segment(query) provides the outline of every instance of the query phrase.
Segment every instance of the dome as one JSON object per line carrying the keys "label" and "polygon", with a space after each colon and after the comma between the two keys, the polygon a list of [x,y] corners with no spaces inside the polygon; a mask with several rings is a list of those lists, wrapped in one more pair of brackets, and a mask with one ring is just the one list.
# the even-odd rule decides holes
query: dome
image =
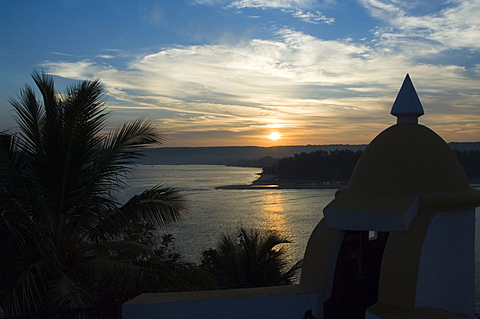
{"label": "dome", "polygon": [[443,139],[430,129],[418,123],[418,117],[425,113],[408,74],[392,107],[392,114],[397,116],[397,123],[379,134],[365,149],[353,172],[348,186],[337,191],[334,200],[325,207],[324,214],[328,226],[341,229],[353,230],[403,231],[408,229],[410,224],[419,213],[430,209],[441,210],[454,210],[480,206],[480,191],[470,188],[468,180],[454,153]]}
{"label": "dome", "polygon": [[422,125],[410,123],[402,123],[390,127],[377,136],[364,151],[355,168],[348,186],[349,191],[367,194],[388,194],[411,193],[419,194],[427,192],[450,191],[462,191],[470,189],[468,180],[454,153],[443,139],[430,129]]}
{"label": "dome", "polygon": [[413,123],[400,123],[392,126],[381,133],[367,146],[354,169],[349,185],[337,191],[335,198],[323,211],[328,227],[350,230],[406,231],[415,217],[423,210],[430,209],[443,210],[458,209],[478,206],[480,202],[480,191],[470,188],[468,180],[454,153],[443,139],[425,126]]}

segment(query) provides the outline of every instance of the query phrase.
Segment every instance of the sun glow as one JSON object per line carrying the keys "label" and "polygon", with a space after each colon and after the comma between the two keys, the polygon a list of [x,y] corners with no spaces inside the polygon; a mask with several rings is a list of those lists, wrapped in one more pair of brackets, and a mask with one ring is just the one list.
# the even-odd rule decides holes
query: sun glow
{"label": "sun glow", "polygon": [[281,137],[281,135],[277,132],[272,132],[271,134],[266,137],[269,139],[275,141],[280,139]]}

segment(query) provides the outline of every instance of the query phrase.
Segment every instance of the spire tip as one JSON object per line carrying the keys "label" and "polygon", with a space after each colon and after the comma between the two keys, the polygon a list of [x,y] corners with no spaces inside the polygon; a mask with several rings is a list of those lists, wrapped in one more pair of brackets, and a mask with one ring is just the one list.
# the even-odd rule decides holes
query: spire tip
{"label": "spire tip", "polygon": [[424,110],[408,73],[407,73],[399,92],[394,103],[392,107],[391,114],[397,117],[397,123],[418,123],[418,118],[424,114]]}

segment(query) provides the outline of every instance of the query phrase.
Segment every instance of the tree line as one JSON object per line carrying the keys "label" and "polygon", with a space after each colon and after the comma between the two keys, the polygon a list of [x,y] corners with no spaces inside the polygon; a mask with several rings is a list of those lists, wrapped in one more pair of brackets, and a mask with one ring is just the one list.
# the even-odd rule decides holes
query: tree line
{"label": "tree line", "polygon": [[461,151],[454,148],[454,152],[458,159],[467,176],[471,182],[476,182],[480,181],[480,150],[467,150]]}
{"label": "tree line", "polygon": [[294,154],[294,156],[280,159],[276,164],[264,168],[262,172],[266,173],[276,174],[283,179],[298,179],[307,180],[330,181],[348,181],[358,160],[362,154],[362,150],[354,151],[346,149],[336,149],[331,151],[320,150],[308,153],[303,152],[299,154]]}
{"label": "tree line", "polygon": [[[337,149],[330,151],[320,150],[308,153],[304,152],[280,159],[271,164],[263,168],[263,173],[276,174],[279,178],[286,179],[314,180],[319,181],[347,181],[349,180],[357,162],[364,151],[360,150],[354,151],[346,149]],[[474,182],[480,180],[480,150],[467,150],[461,151],[457,149],[453,150],[466,174],[470,181]]]}

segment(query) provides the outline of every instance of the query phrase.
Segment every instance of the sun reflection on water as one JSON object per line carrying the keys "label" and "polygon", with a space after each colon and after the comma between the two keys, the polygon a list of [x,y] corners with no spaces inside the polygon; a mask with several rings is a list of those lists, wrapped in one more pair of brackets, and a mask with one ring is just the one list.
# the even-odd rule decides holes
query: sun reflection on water
{"label": "sun reflection on water", "polygon": [[274,191],[268,191],[262,198],[262,209],[264,213],[265,224],[265,228],[272,230],[277,231],[283,235],[286,236],[288,232],[283,202],[283,197],[281,193]]}
{"label": "sun reflection on water", "polygon": [[[285,209],[286,204],[283,192],[273,191],[265,191],[265,194],[263,195],[261,204],[263,213],[264,223],[264,228],[278,232],[281,236],[287,239],[291,242],[293,242],[293,236],[288,226],[287,213]],[[276,249],[281,249],[285,251],[285,256],[287,263],[290,267],[298,261],[294,257],[292,243],[290,243],[277,245]]]}

